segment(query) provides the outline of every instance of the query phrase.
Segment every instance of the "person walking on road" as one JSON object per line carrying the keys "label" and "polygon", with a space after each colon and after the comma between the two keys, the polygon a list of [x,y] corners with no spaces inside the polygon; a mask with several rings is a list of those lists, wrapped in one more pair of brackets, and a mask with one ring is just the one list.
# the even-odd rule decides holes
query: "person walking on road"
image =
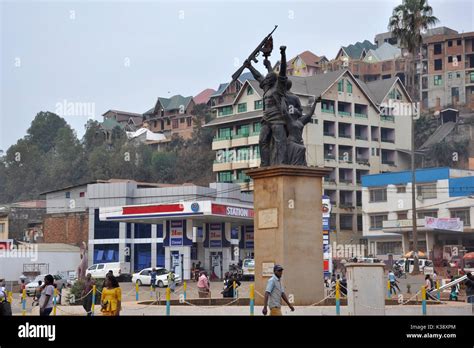
{"label": "person walking on road", "polygon": [[472,311],[474,315],[474,274],[473,276],[471,272],[469,272],[466,274],[467,278],[464,282],[464,283],[466,287],[466,301],[467,303],[471,303],[472,307]]}
{"label": "person walking on road", "polygon": [[151,286],[154,292],[156,288],[156,286],[157,272],[155,267],[153,267],[151,273],[150,272],[151,280]]}
{"label": "person walking on road", "polygon": [[284,291],[283,285],[281,283],[281,279],[283,272],[283,267],[280,265],[274,265],[274,275],[268,280],[264,300],[264,307],[262,311],[263,315],[267,315],[267,307],[271,308],[270,309],[270,316],[282,316],[281,307],[281,298],[285,301],[292,311],[296,310],[291,304],[288,299]]}
{"label": "person walking on road", "polygon": [[438,300],[429,292],[432,291],[434,289],[434,285],[433,280],[432,280],[430,275],[428,273],[425,277],[425,284],[426,294],[429,299],[434,300]]}
{"label": "person walking on road", "polygon": [[51,313],[53,308],[54,286],[54,279],[52,275],[49,274],[44,277],[44,286],[41,292],[41,295],[39,301],[39,306],[40,316],[49,316]]}
{"label": "person walking on road", "polygon": [[113,275],[107,277],[105,281],[105,286],[102,290],[101,301],[101,307],[102,305],[101,311],[104,316],[119,316],[121,310],[122,294],[117,279]]}
{"label": "person walking on road", "polygon": [[397,292],[396,292],[395,288],[398,289],[399,292],[401,292],[400,288],[398,286],[398,282],[396,278],[395,274],[392,269],[391,271],[390,269],[388,276],[390,284],[390,294],[392,294],[392,290],[395,295],[396,295]]}
{"label": "person walking on road", "polygon": [[207,277],[205,272],[201,272],[197,285],[198,288],[199,298],[209,298],[210,296],[210,286],[209,281]]}
{"label": "person walking on road", "polygon": [[168,286],[170,288],[171,292],[174,292],[175,290],[176,285],[175,280],[175,274],[171,271],[170,271],[167,276]]}
{"label": "person walking on road", "polygon": [[92,316],[92,311],[91,313],[92,305],[92,296],[93,298],[92,291],[94,284],[95,286],[95,282],[92,278],[90,273],[87,273],[85,281],[84,288],[82,292],[83,302],[83,307],[85,310],[87,314],[87,316]]}

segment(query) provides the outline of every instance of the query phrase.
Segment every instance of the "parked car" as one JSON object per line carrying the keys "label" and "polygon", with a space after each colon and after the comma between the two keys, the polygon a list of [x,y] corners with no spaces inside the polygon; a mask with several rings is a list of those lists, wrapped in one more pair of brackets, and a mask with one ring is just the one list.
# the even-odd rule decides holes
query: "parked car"
{"label": "parked car", "polygon": [[[151,286],[151,275],[152,268],[150,267],[142,270],[132,275],[132,282],[138,284],[139,286],[146,285]],[[156,267],[157,276],[156,281],[157,286],[161,288],[168,286],[168,282],[167,278],[169,271],[164,268],[160,267]],[[175,274],[175,280],[176,284],[182,283],[180,276]]]}
{"label": "parked car", "polygon": [[[42,274],[44,275],[38,275],[35,279],[35,280],[25,285],[26,294],[29,296],[34,296],[35,292],[39,285],[39,281],[41,281],[43,285],[44,283],[44,279],[46,275],[47,274]],[[53,275],[54,281],[58,290],[60,291],[61,290],[67,286],[67,279],[62,278],[61,275],[56,274],[58,275]]]}
{"label": "parked car", "polygon": [[126,275],[130,273],[130,263],[124,262],[114,262],[110,263],[101,263],[95,264],[91,266],[86,270],[86,274],[89,273],[91,274],[92,278],[105,278],[106,274],[110,271],[112,271],[114,276],[118,278],[122,276]]}
{"label": "parked car", "polygon": [[244,259],[242,263],[242,278],[245,279],[254,279],[255,273],[255,263],[254,259]]}

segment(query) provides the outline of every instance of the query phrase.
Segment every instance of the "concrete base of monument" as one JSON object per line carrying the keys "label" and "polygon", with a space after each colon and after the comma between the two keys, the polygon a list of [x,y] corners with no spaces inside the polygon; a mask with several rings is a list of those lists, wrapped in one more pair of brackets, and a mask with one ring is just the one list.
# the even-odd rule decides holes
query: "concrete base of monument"
{"label": "concrete base of monument", "polygon": [[[323,272],[322,200],[322,177],[329,173],[331,169],[310,167],[281,165],[250,170],[246,172],[254,181],[254,202],[255,218],[254,223],[255,289],[256,293],[264,294],[268,279],[273,275],[273,266],[278,263],[284,268],[282,282],[285,288],[285,292],[295,305],[310,305],[324,299]],[[263,298],[256,295],[256,305],[263,305]]]}

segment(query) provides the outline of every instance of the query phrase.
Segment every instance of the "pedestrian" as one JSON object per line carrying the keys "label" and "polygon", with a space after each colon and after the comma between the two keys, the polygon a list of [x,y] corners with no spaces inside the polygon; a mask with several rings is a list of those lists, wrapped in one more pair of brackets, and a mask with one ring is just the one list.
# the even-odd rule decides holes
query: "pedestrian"
{"label": "pedestrian", "polygon": [[[456,301],[458,300],[459,288],[459,283],[452,286],[451,287],[451,291],[450,293],[449,300],[452,300]],[[454,275],[453,277],[452,275],[450,280],[452,283],[455,279]]]}
{"label": "pedestrian", "polygon": [[101,311],[104,316],[119,316],[121,310],[122,294],[117,279],[113,275],[107,277],[105,281],[105,286],[102,290],[101,301]]}
{"label": "pedestrian", "polygon": [[474,314],[474,274],[473,276],[471,272],[467,272],[469,273],[466,273],[467,278],[464,282],[464,283],[466,287],[466,301],[467,303],[471,303],[472,307],[472,311]]}
{"label": "pedestrian", "polygon": [[154,292],[156,288],[156,286],[157,272],[155,267],[153,267],[151,272],[150,274],[151,278],[150,283],[151,281],[151,286]]}
{"label": "pedestrian", "polygon": [[347,281],[345,276],[343,275],[342,279],[340,283],[340,291],[342,295],[347,296]]}
{"label": "pedestrian", "polygon": [[220,293],[222,293],[224,298],[229,297],[230,297],[228,293],[229,284],[230,280],[230,273],[226,271],[223,283],[223,291]]}
{"label": "pedestrian", "polygon": [[89,272],[86,276],[84,288],[82,292],[83,302],[83,307],[85,310],[87,314],[87,316],[92,316],[92,301],[93,293],[92,295],[93,286],[95,285],[95,281],[92,278],[91,274]]}
{"label": "pedestrian", "polygon": [[431,295],[430,291],[432,291],[434,287],[433,284],[433,280],[432,280],[430,275],[428,273],[425,277],[425,287],[424,285],[426,292],[427,296],[429,299],[436,300],[436,298],[432,295]]}
{"label": "pedestrian", "polygon": [[284,291],[284,287],[281,283],[281,279],[283,271],[283,267],[280,265],[275,265],[273,270],[275,274],[268,280],[264,300],[264,307],[262,311],[263,315],[267,315],[267,307],[271,308],[270,309],[270,316],[282,316],[281,307],[281,299],[283,299],[288,305],[293,312],[295,309],[291,304],[288,299]]}
{"label": "pedestrian", "polygon": [[175,280],[175,274],[171,271],[170,271],[167,276],[168,286],[170,288],[171,292],[174,292],[175,290],[176,285]]}
{"label": "pedestrian", "polygon": [[206,272],[202,271],[199,278],[197,285],[198,288],[199,298],[209,298],[210,296],[210,289],[209,280],[206,274]]}
{"label": "pedestrian", "polygon": [[44,277],[44,285],[42,289],[39,301],[39,306],[40,316],[49,316],[51,313],[54,306],[53,304],[54,290],[54,279],[52,275],[49,274]]}
{"label": "pedestrian", "polygon": [[395,295],[396,295],[397,291],[396,293],[395,287],[399,292],[401,292],[401,291],[397,284],[398,282],[394,273],[393,270],[389,270],[388,276],[390,285],[390,294],[392,294],[392,290]]}
{"label": "pedestrian", "polygon": [[114,277],[113,272],[112,270],[109,270],[105,276],[104,280],[102,284],[102,288],[105,288],[106,286],[106,282],[107,278],[111,277],[110,276]]}
{"label": "pedestrian", "polygon": [[[36,306],[39,305],[39,300],[41,296],[41,293],[43,289],[43,283],[40,279],[38,282],[38,286],[35,288],[33,296],[33,301],[32,306]],[[22,303],[22,298],[20,298],[20,303]]]}
{"label": "pedestrian", "polygon": [[26,289],[25,279],[23,278],[21,279],[20,290],[20,294],[21,294],[24,292],[22,291]]}
{"label": "pedestrian", "polygon": [[2,281],[0,284],[0,316],[12,316],[11,304],[8,300],[8,293],[5,286],[5,283]]}

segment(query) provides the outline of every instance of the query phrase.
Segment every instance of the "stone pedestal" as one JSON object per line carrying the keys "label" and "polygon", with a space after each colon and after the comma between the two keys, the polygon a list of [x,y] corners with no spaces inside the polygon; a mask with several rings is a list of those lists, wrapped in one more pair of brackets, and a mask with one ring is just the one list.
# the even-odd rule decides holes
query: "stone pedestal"
{"label": "stone pedestal", "polygon": [[255,272],[255,288],[256,292],[255,301],[257,305],[263,305],[263,299],[258,293],[264,295],[266,284],[273,271],[273,264],[281,264],[284,268],[282,280],[287,296],[292,296],[296,305],[310,305],[324,298],[322,215],[322,177],[329,173],[331,169],[281,165],[250,170],[246,172],[254,181],[254,202],[255,218],[254,222]]}

